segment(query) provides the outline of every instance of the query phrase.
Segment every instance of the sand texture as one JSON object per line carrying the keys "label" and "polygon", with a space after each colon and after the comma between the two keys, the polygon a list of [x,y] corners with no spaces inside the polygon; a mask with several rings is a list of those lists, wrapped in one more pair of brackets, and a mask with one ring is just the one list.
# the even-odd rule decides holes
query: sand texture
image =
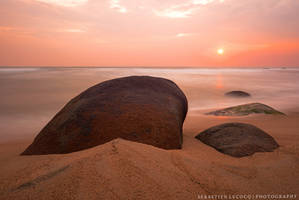
{"label": "sand texture", "polygon": [[[68,154],[56,155],[28,156],[18,156],[30,141],[0,145],[0,199],[197,199],[197,195],[206,194],[278,194],[298,193],[299,184],[298,180],[299,174],[299,139],[296,126],[299,119],[297,114],[286,116],[260,116],[236,118],[221,118],[198,115],[188,117],[185,125],[184,144],[182,150],[164,150],[152,146],[120,139],[116,139],[108,143],[90,149]],[[281,147],[273,152],[257,153],[252,156],[241,158],[234,158],[221,153],[195,139],[194,136],[199,132],[213,125],[232,121],[249,122],[263,128],[275,138]]]}

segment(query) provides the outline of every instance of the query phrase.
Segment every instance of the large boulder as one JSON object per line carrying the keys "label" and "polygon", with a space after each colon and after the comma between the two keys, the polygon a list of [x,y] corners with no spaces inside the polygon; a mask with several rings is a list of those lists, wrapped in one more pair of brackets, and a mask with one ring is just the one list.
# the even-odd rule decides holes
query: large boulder
{"label": "large boulder", "polygon": [[251,95],[249,93],[242,91],[231,91],[224,94],[229,97],[243,98],[246,97],[250,97]]}
{"label": "large boulder", "polygon": [[21,155],[55,154],[68,153],[85,149],[102,144],[117,138],[121,138],[129,140],[143,143],[166,149],[180,149],[182,146],[182,127],[188,108],[187,100],[184,94],[175,83],[167,79],[145,76],[133,76],[115,79],[103,82],[88,89],[73,99],[60,111],[54,117],[41,131],[36,137],[33,142]]}
{"label": "large boulder", "polygon": [[276,142],[272,137],[262,130],[254,126],[249,124],[239,123],[226,123],[216,126],[212,127],[202,132],[195,137],[204,143],[208,145],[225,154],[236,157],[240,157],[249,156],[257,152],[271,152],[280,146]]}
{"label": "large boulder", "polygon": [[252,114],[272,114],[283,115],[285,114],[281,112],[276,110],[273,108],[267,105],[259,103],[248,103],[250,104],[246,104],[230,107],[206,113],[207,115],[226,116],[242,116]]}

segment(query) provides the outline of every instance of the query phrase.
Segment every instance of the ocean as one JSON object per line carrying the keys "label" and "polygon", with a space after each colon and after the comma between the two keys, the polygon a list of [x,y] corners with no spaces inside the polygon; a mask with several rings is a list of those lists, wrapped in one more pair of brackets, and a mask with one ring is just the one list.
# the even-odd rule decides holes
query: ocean
{"label": "ocean", "polygon": [[[293,108],[297,108],[299,100],[299,68],[107,68],[103,67],[99,68],[91,67],[43,67],[38,68],[34,67],[0,67],[0,90],[1,94],[0,103],[0,143],[11,140],[22,139],[29,136],[35,136],[46,123],[71,99],[86,89],[100,82],[111,79],[120,77],[136,75],[147,75],[167,78],[175,82],[183,91],[187,97],[189,105],[189,110],[188,115],[203,115],[206,111],[240,104],[258,102],[266,104],[276,109],[286,113],[291,112]],[[223,94],[232,90],[241,90],[249,93],[253,96],[249,98],[237,99],[227,97]]]}

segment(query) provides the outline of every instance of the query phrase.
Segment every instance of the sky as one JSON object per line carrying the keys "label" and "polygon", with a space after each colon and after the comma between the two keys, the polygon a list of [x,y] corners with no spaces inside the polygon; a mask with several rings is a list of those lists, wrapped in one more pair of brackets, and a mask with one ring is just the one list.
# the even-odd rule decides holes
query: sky
{"label": "sky", "polygon": [[299,0],[0,0],[0,66],[108,66],[173,67],[278,67],[299,67]]}

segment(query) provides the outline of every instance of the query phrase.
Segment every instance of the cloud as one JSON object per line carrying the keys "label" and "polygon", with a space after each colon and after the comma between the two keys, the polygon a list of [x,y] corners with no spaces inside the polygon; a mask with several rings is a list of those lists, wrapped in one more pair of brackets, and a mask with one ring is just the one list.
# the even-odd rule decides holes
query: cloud
{"label": "cloud", "polygon": [[[277,49],[284,39],[287,43],[283,50],[290,52],[298,53],[298,47],[289,46],[293,43],[298,45],[299,25],[298,11],[299,7],[299,0],[269,0],[265,1],[257,0],[161,0],[87,0],[16,0],[0,1],[0,39],[2,51],[6,51],[6,48],[12,48],[11,53],[23,48],[26,53],[28,48],[24,48],[23,43],[29,44],[33,43],[40,44],[52,46],[56,45],[62,48],[62,51],[73,50],[78,52],[78,58],[88,50],[92,54],[101,51],[106,52],[108,48],[110,53],[104,53],[108,58],[112,57],[117,52],[124,52],[122,59],[126,59],[127,51],[133,57],[144,53],[145,65],[156,56],[167,63],[172,63],[173,57],[169,56],[170,60],[166,61],[165,52],[169,55],[182,55],[178,62],[183,64],[192,60],[196,64],[201,56],[207,57],[215,55],[215,48],[224,47],[226,57],[245,52],[261,51],[265,52],[265,60],[270,59],[265,49],[270,52]],[[277,44],[277,48],[273,50],[273,44]],[[248,55],[248,60],[255,58]],[[99,60],[95,55],[95,63]],[[6,56],[0,55],[0,60]],[[82,62],[86,60],[81,56]],[[129,13],[124,15],[119,13]],[[2,44],[6,42],[6,47]]]}
{"label": "cloud", "polygon": [[156,11],[155,9],[154,13],[158,16],[162,17],[177,18],[185,18],[189,17],[192,13],[191,10],[182,11],[170,9],[166,9],[162,11]]}
{"label": "cloud", "polygon": [[26,36],[34,34],[32,30],[21,27],[16,27],[4,26],[0,26],[0,33],[6,33],[11,35]]}
{"label": "cloud", "polygon": [[36,1],[45,3],[50,4],[61,6],[70,7],[80,6],[85,4],[89,1],[87,0],[36,0]]}
{"label": "cloud", "polygon": [[211,3],[212,3],[216,0],[194,0],[190,3],[196,5],[205,5]]}
{"label": "cloud", "polygon": [[185,3],[176,4],[171,6],[168,8],[161,10],[154,10],[154,12],[157,16],[173,18],[184,18],[191,17],[193,13],[193,12],[198,10],[203,6],[214,3],[222,3],[225,1],[223,0],[192,0]]}
{"label": "cloud", "polygon": [[127,8],[121,5],[119,0],[110,0],[110,8],[114,9],[121,13],[125,13],[127,12]]}
{"label": "cloud", "polygon": [[6,26],[0,26],[0,32],[6,32],[15,30],[15,28]]}
{"label": "cloud", "polygon": [[175,35],[177,36],[175,37],[184,37],[192,35],[191,33],[179,33]]}
{"label": "cloud", "polygon": [[83,33],[87,31],[80,29],[65,29],[63,30],[62,31],[62,32],[66,32],[75,33]]}

